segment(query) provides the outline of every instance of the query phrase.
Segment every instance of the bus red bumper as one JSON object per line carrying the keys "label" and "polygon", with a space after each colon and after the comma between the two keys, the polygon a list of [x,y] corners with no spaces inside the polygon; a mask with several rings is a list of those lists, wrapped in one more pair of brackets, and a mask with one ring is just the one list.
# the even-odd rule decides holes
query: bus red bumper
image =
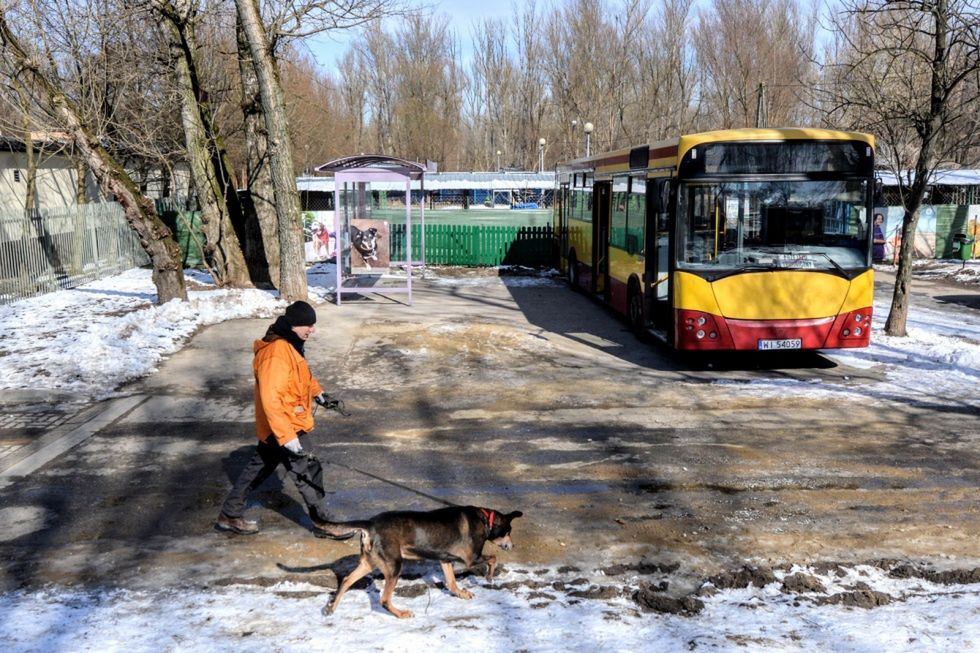
{"label": "bus red bumper", "polygon": [[728,319],[700,311],[680,310],[675,311],[675,347],[684,350],[754,350],[787,349],[855,348],[869,346],[872,310],[868,307],[836,316],[811,319],[769,320],[748,320]]}

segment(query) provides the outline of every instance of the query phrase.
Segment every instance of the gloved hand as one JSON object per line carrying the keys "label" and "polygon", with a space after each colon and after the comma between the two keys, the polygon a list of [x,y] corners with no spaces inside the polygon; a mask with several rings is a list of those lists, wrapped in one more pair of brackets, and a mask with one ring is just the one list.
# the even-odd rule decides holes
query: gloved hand
{"label": "gloved hand", "polygon": [[303,452],[302,446],[298,437],[283,444],[283,447],[292,453],[296,455],[301,455]]}
{"label": "gloved hand", "polygon": [[331,397],[325,393],[322,392],[314,397],[315,402],[326,409],[336,409],[340,403],[338,399]]}
{"label": "gloved hand", "polygon": [[342,415],[347,416],[351,415],[346,410],[344,402],[341,400],[330,396],[323,392],[313,397],[314,402],[326,409],[336,411]]}

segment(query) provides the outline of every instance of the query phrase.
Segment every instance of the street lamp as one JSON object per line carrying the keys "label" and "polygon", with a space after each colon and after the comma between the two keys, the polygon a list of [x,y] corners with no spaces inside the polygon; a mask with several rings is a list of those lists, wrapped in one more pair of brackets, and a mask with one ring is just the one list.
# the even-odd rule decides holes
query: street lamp
{"label": "street lamp", "polygon": [[591,135],[594,129],[594,125],[590,122],[585,122],[584,129],[586,137],[586,149],[585,156],[588,157],[590,156],[590,147]]}
{"label": "street lamp", "polygon": [[578,125],[578,119],[572,119],[571,122],[572,139],[574,150],[574,157],[577,158],[578,156],[578,149],[576,133],[576,129]]}
{"label": "street lamp", "polygon": [[500,171],[500,163],[501,151],[497,149],[496,154],[496,167],[498,174]]}
{"label": "street lamp", "polygon": [[546,139],[542,137],[539,140],[538,145],[539,143],[540,163],[540,172],[543,173],[544,171],[544,151],[546,143]]}

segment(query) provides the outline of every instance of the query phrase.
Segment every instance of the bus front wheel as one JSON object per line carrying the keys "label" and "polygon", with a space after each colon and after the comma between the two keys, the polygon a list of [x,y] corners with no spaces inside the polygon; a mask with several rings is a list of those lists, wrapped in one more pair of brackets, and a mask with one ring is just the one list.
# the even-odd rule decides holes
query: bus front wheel
{"label": "bus front wheel", "polygon": [[572,290],[578,290],[579,286],[579,277],[577,265],[577,258],[573,250],[568,256],[568,263],[567,280]]}

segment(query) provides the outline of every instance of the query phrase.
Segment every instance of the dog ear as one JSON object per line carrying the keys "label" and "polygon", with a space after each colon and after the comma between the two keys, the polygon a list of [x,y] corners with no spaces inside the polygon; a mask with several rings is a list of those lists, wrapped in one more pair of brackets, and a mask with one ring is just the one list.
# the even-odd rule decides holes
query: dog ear
{"label": "dog ear", "polygon": [[523,513],[520,511],[515,511],[510,513],[506,516],[508,520],[509,521],[523,516]]}

